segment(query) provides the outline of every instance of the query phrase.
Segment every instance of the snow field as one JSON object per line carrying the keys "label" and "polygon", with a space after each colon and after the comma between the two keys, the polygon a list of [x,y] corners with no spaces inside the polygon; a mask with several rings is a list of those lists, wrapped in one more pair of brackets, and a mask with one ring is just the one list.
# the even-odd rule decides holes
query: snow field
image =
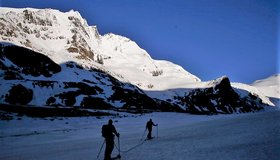
{"label": "snow field", "polygon": [[[186,159],[190,160],[209,159],[244,159],[276,160],[280,155],[280,122],[280,110],[273,110],[264,112],[234,115],[222,115],[212,116],[192,115],[181,113],[157,113],[147,114],[140,116],[130,116],[122,118],[113,118],[115,126],[120,134],[121,150],[126,152],[121,152],[122,160],[182,160]],[[1,130],[0,135],[0,159],[7,160],[27,159],[46,160],[61,160],[65,159],[70,160],[96,159],[101,146],[103,142],[101,135],[101,129],[102,125],[107,123],[110,117],[104,117],[100,119],[92,117],[72,118],[56,118],[36,119],[24,117],[20,120],[1,121],[0,126]],[[141,138],[145,130],[145,124],[151,117],[154,122],[159,124],[157,138],[157,127],[153,127],[153,134],[156,138],[150,141],[146,141],[142,144]],[[100,155],[99,159],[103,159],[104,147]],[[119,154],[115,147],[113,155]],[[146,131],[144,137],[148,134]]]}

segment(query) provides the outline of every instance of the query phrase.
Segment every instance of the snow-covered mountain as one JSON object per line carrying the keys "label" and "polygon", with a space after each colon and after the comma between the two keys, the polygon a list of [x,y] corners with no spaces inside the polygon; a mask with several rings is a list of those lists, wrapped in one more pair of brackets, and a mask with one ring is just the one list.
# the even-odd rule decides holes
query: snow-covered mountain
{"label": "snow-covered mountain", "polygon": [[99,35],[98,31],[96,26],[88,26],[87,22],[83,19],[79,13],[74,11],[63,13],[57,10],[47,9],[21,9],[1,8],[1,32],[1,40],[12,42],[17,45],[26,47],[33,50],[45,54],[56,62],[54,63],[61,64],[70,61],[76,61],[86,67],[90,67],[93,65],[103,64],[100,68],[113,72],[112,74],[120,80],[134,84],[143,89],[155,89],[160,90],[167,89],[171,87],[176,88],[181,87],[184,83],[201,81],[200,79],[186,71],[181,67],[170,62],[153,60],[147,52],[139,47],[136,43],[129,39],[121,36],[110,33],[103,36]]}
{"label": "snow-covered mountain", "polygon": [[254,87],[243,84],[231,84],[226,76],[207,82],[203,82],[198,78],[172,62],[155,60],[144,50],[139,47],[135,42],[123,36],[112,34],[100,35],[96,26],[89,26],[76,10],[63,13],[57,10],[49,9],[40,9],[26,8],[22,9],[6,8],[0,8],[0,36],[1,46],[0,65],[1,69],[0,74],[0,102],[4,103],[43,106],[72,106],[101,109],[110,108],[143,109],[152,109],[186,111],[194,113],[222,113],[245,112],[260,110],[266,105],[273,105],[270,100]]}
{"label": "snow-covered mountain", "polygon": [[280,99],[280,74],[276,74],[274,75],[264,79],[255,81],[252,85],[251,83],[251,85],[257,88],[265,95],[269,97],[276,98]]}
{"label": "snow-covered mountain", "polygon": [[267,78],[260,80],[255,81],[253,84],[250,84],[255,87],[262,93],[266,96],[270,98],[270,99],[276,106],[280,104],[280,74],[276,74]]}

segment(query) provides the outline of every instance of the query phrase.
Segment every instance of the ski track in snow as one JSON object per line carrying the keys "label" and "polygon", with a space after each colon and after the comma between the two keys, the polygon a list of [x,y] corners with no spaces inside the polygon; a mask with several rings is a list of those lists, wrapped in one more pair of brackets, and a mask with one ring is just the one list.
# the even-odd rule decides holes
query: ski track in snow
{"label": "ski track in snow", "polygon": [[[131,116],[123,118],[114,118],[114,124],[120,134],[122,160],[198,160],[202,159],[213,160],[221,159],[262,160],[276,160],[280,155],[280,110],[256,113],[207,116],[178,113],[153,113],[135,117]],[[0,121],[0,126],[1,130],[0,135],[0,159],[3,160],[64,160],[80,160],[97,159],[97,155],[103,142],[101,135],[101,126],[106,123],[110,117],[105,117],[98,119],[93,117],[56,119],[54,120],[23,117],[22,120]],[[154,122],[159,124],[158,129],[154,126],[153,131],[154,139],[149,141],[142,143],[141,139],[144,132],[146,121],[152,118]],[[99,159],[103,159],[104,147],[100,155]],[[113,155],[119,154],[115,147]]]}

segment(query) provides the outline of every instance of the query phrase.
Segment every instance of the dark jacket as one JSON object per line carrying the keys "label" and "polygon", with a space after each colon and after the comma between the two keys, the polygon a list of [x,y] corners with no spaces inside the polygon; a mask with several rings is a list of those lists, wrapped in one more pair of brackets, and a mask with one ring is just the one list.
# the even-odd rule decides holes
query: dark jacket
{"label": "dark jacket", "polygon": [[148,121],[146,125],[146,129],[151,130],[152,130],[152,126],[156,126],[152,121]]}
{"label": "dark jacket", "polygon": [[118,136],[119,135],[116,130],[114,125],[106,124],[108,125],[103,125],[102,130],[102,136],[107,139],[110,138],[108,139],[113,139],[114,138],[114,134]]}

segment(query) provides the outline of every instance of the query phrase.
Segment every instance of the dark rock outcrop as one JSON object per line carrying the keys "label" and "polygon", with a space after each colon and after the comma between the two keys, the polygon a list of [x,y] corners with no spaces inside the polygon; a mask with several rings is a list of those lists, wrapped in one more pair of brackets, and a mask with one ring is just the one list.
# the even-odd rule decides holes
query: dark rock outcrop
{"label": "dark rock outcrop", "polygon": [[230,85],[230,80],[226,77],[224,77],[216,83],[213,87],[209,88],[199,89],[195,89],[190,92],[184,97],[175,97],[181,104],[185,106],[187,112],[195,114],[214,114],[221,113],[226,114],[235,113],[254,112],[263,109],[263,105],[258,97],[253,96],[249,92],[247,97],[243,98],[238,95]]}
{"label": "dark rock outcrop", "polygon": [[[26,75],[31,75],[35,77],[42,75],[46,77],[51,77],[52,75],[61,71],[61,67],[54,62],[48,57],[44,55],[37,52],[35,52],[29,49],[17,46],[0,46],[0,54],[2,58],[0,59],[4,60],[4,56],[5,57],[15,64],[18,68],[5,68],[2,64],[3,67],[0,68],[6,69],[6,79],[12,79],[14,76],[14,79],[21,79],[21,75],[20,77],[16,71],[17,71]],[[13,73],[13,76],[10,74]]]}
{"label": "dark rock outcrop", "polygon": [[32,100],[33,96],[33,92],[32,90],[27,88],[20,84],[16,84],[18,85],[15,85],[10,89],[8,94],[6,94],[5,99],[6,102],[10,104],[16,104],[25,105],[27,104]]}

